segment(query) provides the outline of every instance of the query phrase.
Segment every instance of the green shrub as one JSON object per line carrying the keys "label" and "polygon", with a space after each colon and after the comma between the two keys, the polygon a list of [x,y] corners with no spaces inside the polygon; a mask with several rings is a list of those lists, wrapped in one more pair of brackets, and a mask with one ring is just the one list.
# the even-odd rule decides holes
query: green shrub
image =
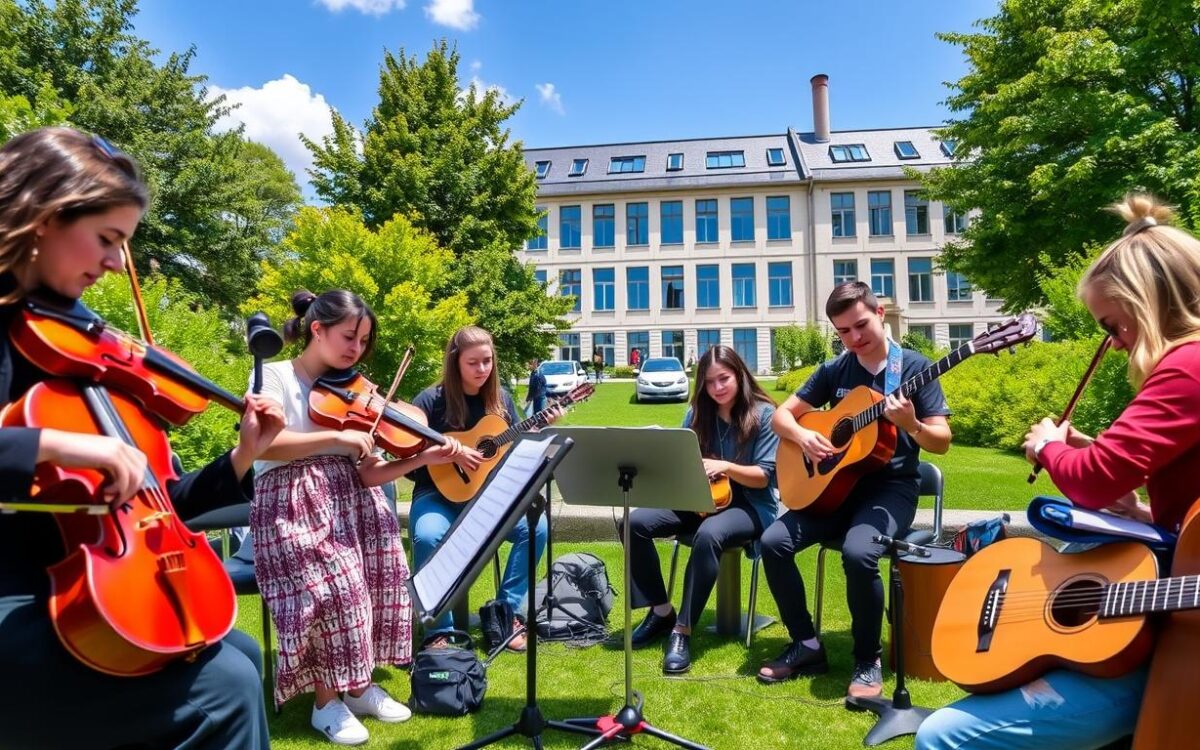
{"label": "green shrub", "polygon": [[634,378],[634,367],[622,365],[622,366],[605,367],[605,373],[611,377],[620,378]]}
{"label": "green shrub", "polygon": [[782,374],[777,378],[775,390],[793,393],[804,383],[805,383],[815,370],[818,365],[810,365],[799,369],[791,370]]}
{"label": "green shrub", "polygon": [[901,337],[900,343],[902,347],[910,349],[918,352],[932,360],[936,360],[939,358],[937,349],[934,343],[921,333],[916,331],[909,331]]}

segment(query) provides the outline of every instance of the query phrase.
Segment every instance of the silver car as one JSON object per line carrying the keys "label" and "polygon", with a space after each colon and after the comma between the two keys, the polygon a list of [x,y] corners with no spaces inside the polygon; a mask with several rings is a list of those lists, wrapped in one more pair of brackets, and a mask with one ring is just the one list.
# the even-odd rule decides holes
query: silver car
{"label": "silver car", "polygon": [[689,394],[689,382],[681,362],[675,357],[648,358],[641,363],[639,374],[636,381],[635,394],[637,402],[659,399],[687,401]]}

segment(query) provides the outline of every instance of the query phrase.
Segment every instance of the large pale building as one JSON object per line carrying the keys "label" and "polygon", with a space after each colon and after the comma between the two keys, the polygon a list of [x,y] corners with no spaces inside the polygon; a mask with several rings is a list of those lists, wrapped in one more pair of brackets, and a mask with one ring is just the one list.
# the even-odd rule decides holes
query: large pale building
{"label": "large pale building", "polygon": [[936,261],[941,245],[964,228],[966,218],[946,211],[940,203],[923,201],[906,168],[921,170],[948,164],[955,144],[938,141],[929,127],[830,132],[826,76],[813,77],[814,131],[753,136],[529,149],[525,158],[536,175],[543,233],[521,252],[552,294],[573,295],[577,301],[570,330],[562,333],[557,357],[588,360],[598,350],[608,364],[627,364],[635,347],[645,356],[675,356],[686,362],[717,342],[733,346],[757,373],[775,369],[774,329],[813,321],[825,325],[823,302],[835,284],[852,278],[869,282],[885,303],[888,323],[896,336],[915,329],[942,346],[962,344],[998,318],[1000,301],[986,298],[958,274],[939,271]]}

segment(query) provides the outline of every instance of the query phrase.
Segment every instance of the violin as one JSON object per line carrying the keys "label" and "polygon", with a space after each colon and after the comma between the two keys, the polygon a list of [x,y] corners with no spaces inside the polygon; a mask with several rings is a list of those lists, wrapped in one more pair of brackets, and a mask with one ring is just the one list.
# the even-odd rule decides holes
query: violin
{"label": "violin", "polygon": [[309,397],[309,415],[314,423],[335,430],[351,429],[374,434],[378,444],[396,458],[403,459],[417,455],[431,445],[445,445],[447,441],[443,435],[428,427],[426,416],[421,409],[402,401],[390,401],[380,394],[377,386],[356,370],[348,370],[322,376],[316,379]]}

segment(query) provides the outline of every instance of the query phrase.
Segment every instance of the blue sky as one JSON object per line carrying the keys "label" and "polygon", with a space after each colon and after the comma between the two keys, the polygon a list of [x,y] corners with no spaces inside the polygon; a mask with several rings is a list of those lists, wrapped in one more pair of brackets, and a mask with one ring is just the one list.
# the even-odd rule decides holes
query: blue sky
{"label": "blue sky", "polygon": [[945,81],[958,79],[967,69],[960,50],[934,38],[936,31],[969,31],[974,20],[995,14],[996,0],[836,0],[819,3],[802,0],[743,0],[739,2],[650,0],[250,0],[143,0],[135,32],[165,53],[197,47],[193,71],[207,76],[211,87],[243,105],[234,116],[246,125],[248,135],[277,149],[304,185],[307,159],[296,133],[317,137],[328,131],[329,106],[360,127],[374,104],[383,49],[423,55],[443,36],[456,44],[462,58],[461,76],[525,102],[510,124],[514,137],[531,147],[784,132],[788,126],[811,131],[811,75],[829,74],[831,122],[834,130],[939,124],[947,118]]}

